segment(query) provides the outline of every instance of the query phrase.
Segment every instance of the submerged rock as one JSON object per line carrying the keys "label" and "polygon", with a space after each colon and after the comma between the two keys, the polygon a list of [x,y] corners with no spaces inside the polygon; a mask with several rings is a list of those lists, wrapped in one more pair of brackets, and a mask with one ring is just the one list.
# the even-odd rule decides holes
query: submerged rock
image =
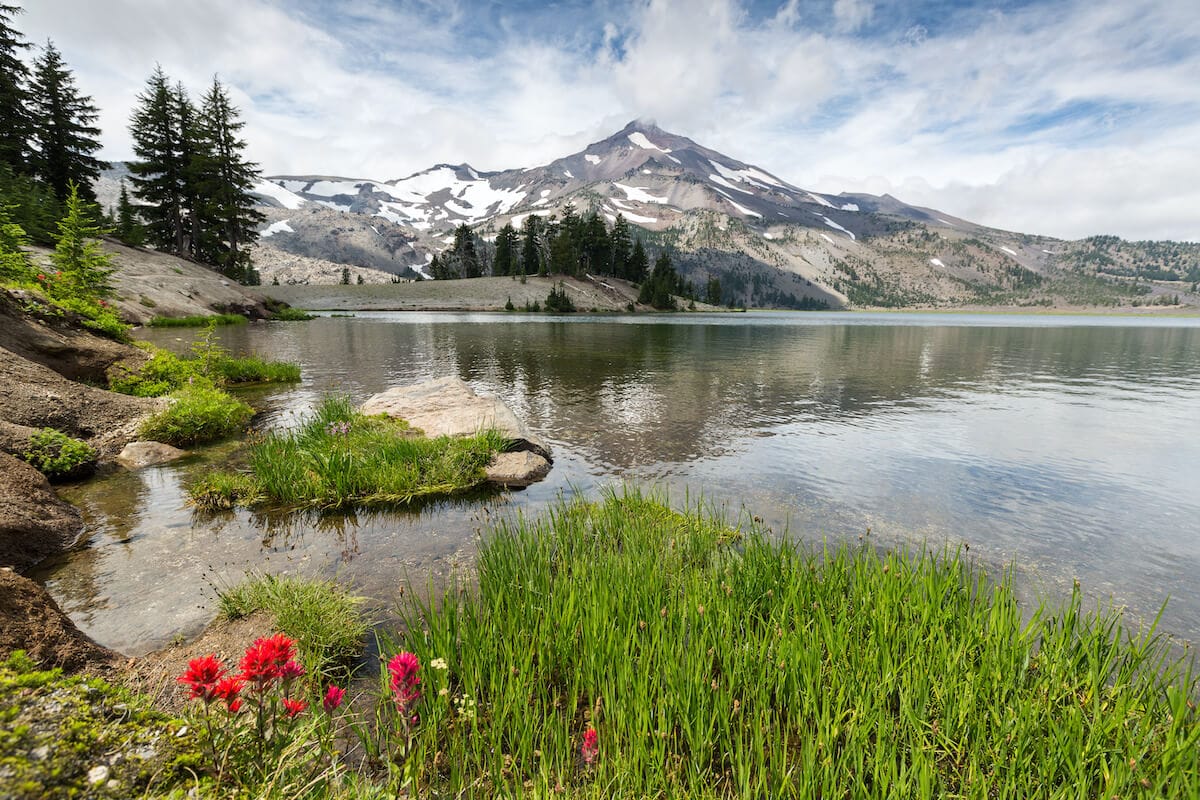
{"label": "submerged rock", "polygon": [[126,445],[116,458],[117,462],[128,469],[133,470],[169,462],[188,455],[188,452],[163,443],[152,441],[135,441]]}
{"label": "submerged rock", "polygon": [[74,507],[58,498],[44,475],[26,462],[5,453],[0,453],[0,565],[23,571],[50,556],[63,552],[76,544],[82,532],[83,524],[80,514]]}
{"label": "submerged rock", "polygon": [[552,462],[549,446],[532,435],[502,400],[493,396],[479,395],[465,382],[457,378],[443,378],[412,385],[393,388],[369,398],[361,407],[362,414],[383,414],[404,419],[427,436],[471,436],[487,429],[496,429],[509,440],[508,451],[531,451]]}
{"label": "submerged rock", "polygon": [[393,388],[369,398],[361,407],[361,412],[368,415],[383,414],[404,419],[427,436],[471,436],[488,429],[497,429],[508,441],[507,451],[498,456],[487,469],[489,480],[507,486],[526,486],[545,477],[553,460],[549,446],[531,433],[502,400],[493,396],[479,395],[465,382],[457,378],[442,378],[423,383]]}

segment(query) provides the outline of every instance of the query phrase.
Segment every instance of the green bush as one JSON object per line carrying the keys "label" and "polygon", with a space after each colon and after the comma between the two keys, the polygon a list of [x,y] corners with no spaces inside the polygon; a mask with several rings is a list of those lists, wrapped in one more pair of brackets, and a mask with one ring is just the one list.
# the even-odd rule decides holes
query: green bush
{"label": "green bush", "polygon": [[171,393],[172,404],[151,417],[141,426],[139,433],[143,438],[175,445],[190,445],[227,438],[243,429],[253,415],[253,409],[245,403],[230,396],[204,378],[193,378],[191,383]]}
{"label": "green bush", "polygon": [[280,308],[273,313],[272,319],[276,321],[306,321],[314,319],[314,316],[301,309],[288,306]]}
{"label": "green bush", "polygon": [[97,457],[96,451],[85,442],[71,437],[57,430],[50,428],[43,428],[31,436],[29,448],[23,455],[25,460],[51,479],[63,479],[76,476],[94,467]]}
{"label": "green bush", "polygon": [[247,323],[247,317],[239,314],[218,314],[216,315],[195,315],[180,317],[171,317],[155,316],[147,323],[148,327],[164,328],[173,327],[203,327],[207,325],[234,325]]}

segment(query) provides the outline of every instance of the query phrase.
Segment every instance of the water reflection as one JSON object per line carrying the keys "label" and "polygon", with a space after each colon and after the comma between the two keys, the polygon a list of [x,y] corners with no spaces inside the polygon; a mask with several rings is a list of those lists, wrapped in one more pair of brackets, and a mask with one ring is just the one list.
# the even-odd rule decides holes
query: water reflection
{"label": "water reflection", "polygon": [[[744,505],[805,539],[856,537],[868,528],[883,544],[963,542],[992,564],[1016,563],[1036,591],[1056,593],[1078,576],[1088,588],[1152,618],[1167,591],[1174,596],[1167,618],[1172,629],[1198,640],[1200,533],[1200,330],[1195,321],[1145,325],[1116,320],[998,319],[788,314],[550,319],[543,317],[409,313],[222,329],[224,344],[303,363],[304,384],[258,397],[264,425],[290,425],[327,390],[360,398],[400,383],[453,374],[500,396],[556,449],[557,462],[548,482],[499,500],[435,505],[418,513],[322,517],[237,514],[202,519],[183,506],[180,488],[199,465],[173,466],[87,484],[74,499],[84,507],[96,544],[51,573],[51,589],[100,640],[132,648],[147,635],[137,621],[148,598],[164,609],[187,604],[179,583],[199,578],[201,563],[221,557],[212,574],[231,580],[248,566],[339,575],[385,603],[404,572],[447,571],[470,559],[475,535],[497,507],[536,511],[561,491],[588,491],[617,480],[649,481],[707,496],[736,510]],[[155,331],[157,343],[185,347],[186,336]],[[237,456],[226,448],[202,460],[226,461]],[[189,626],[205,614],[184,615]]]}

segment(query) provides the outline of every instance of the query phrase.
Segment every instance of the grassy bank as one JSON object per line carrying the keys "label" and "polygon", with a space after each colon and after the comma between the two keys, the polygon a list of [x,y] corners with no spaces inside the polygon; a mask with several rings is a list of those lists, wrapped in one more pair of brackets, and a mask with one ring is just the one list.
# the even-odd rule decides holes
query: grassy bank
{"label": "grassy bank", "polygon": [[295,431],[267,434],[251,443],[248,474],[218,473],[201,478],[189,490],[192,501],[199,508],[213,510],[265,502],[292,507],[337,508],[407,504],[424,497],[456,494],[483,483],[483,468],[506,443],[498,433],[488,431],[473,437],[429,439],[409,429],[404,421],[379,416],[369,417],[356,412],[348,397],[325,398],[315,414]]}
{"label": "grassy bank", "polygon": [[227,314],[203,315],[193,315],[181,317],[170,317],[156,316],[150,319],[146,326],[158,328],[185,327],[204,327],[208,325],[232,325],[245,324],[249,321],[246,316],[239,314],[225,313]]}
{"label": "grassy bank", "polygon": [[[634,493],[563,505],[540,521],[501,526],[483,547],[477,593],[448,592],[437,607],[417,606],[406,642],[425,665],[440,657],[449,663],[424,700],[418,746],[423,781],[431,796],[549,795],[560,785],[572,795],[604,797],[1026,797],[1197,796],[1200,792],[1200,720],[1189,700],[1193,678],[1166,663],[1166,648],[1154,638],[1129,638],[1115,615],[1083,612],[1078,592],[1060,612],[1039,609],[1025,626],[1008,580],[990,581],[955,554],[888,554],[844,547],[818,554],[796,545],[769,543],[753,533],[737,545],[735,533],[712,518],[679,514]],[[598,753],[581,761],[581,741],[587,728],[595,728]]]}

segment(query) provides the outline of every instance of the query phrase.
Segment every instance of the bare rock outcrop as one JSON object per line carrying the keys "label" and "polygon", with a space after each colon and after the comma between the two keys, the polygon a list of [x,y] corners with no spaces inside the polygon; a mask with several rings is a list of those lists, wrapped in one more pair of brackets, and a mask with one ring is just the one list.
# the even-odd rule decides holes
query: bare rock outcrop
{"label": "bare rock outcrop", "polygon": [[179,449],[167,444],[151,441],[135,441],[126,445],[117,456],[115,460],[120,464],[128,469],[134,470],[169,462],[188,455],[187,451]]}
{"label": "bare rock outcrop", "polygon": [[[545,477],[553,460],[549,446],[531,433],[502,400],[496,397],[476,394],[470,386],[459,378],[442,378],[423,383],[393,388],[369,398],[361,407],[362,414],[384,414],[403,419],[429,436],[471,436],[488,429],[498,430],[508,441],[508,448],[488,468],[489,480],[509,487],[526,486]],[[510,458],[515,454],[528,454],[523,458]]]}
{"label": "bare rock outcrop", "polygon": [[74,507],[58,498],[45,477],[32,466],[8,454],[0,453],[0,565],[23,571],[50,556],[63,552],[76,544],[82,532],[83,524],[79,513]]}
{"label": "bare rock outcrop", "polygon": [[43,668],[60,668],[69,673],[86,670],[92,672],[114,667],[122,656],[94,642],[76,627],[47,592],[38,584],[7,569],[0,568],[0,660],[5,659],[17,650],[22,650]]}

